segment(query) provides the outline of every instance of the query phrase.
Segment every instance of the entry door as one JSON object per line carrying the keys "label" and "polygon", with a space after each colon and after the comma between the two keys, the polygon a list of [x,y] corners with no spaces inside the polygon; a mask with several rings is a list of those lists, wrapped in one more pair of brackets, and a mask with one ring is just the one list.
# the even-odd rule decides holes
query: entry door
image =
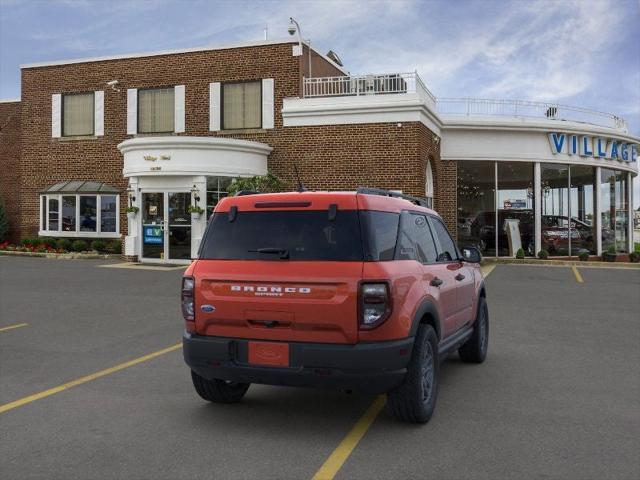
{"label": "entry door", "polygon": [[157,262],[187,262],[191,260],[191,217],[187,210],[191,198],[188,192],[143,192],[142,197],[142,233],[141,237],[142,245],[142,260]]}

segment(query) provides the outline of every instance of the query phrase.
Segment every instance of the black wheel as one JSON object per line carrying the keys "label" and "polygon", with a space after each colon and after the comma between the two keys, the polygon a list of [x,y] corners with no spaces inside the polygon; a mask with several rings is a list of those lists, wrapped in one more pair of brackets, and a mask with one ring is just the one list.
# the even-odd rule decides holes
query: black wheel
{"label": "black wheel", "polygon": [[235,403],[240,401],[247,391],[250,385],[249,383],[237,383],[216,379],[208,380],[191,371],[192,381],[196,391],[204,400],[217,403]]}
{"label": "black wheel", "polygon": [[425,423],[429,421],[433,414],[435,408],[438,390],[438,340],[434,329],[429,325],[422,325],[418,330],[406,376],[403,382],[400,386],[388,393],[388,408],[391,414],[401,421],[416,423]]}
{"label": "black wheel", "polygon": [[477,315],[473,330],[472,336],[458,350],[460,357],[464,362],[473,363],[482,363],[486,357],[488,348],[489,326],[489,319],[487,303],[485,297],[480,297],[479,302]]}

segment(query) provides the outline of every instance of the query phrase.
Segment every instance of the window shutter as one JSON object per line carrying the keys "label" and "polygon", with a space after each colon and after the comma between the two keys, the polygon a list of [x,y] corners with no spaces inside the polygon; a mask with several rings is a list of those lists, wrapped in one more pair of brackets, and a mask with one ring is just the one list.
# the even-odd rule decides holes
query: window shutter
{"label": "window shutter", "polygon": [[94,136],[104,136],[104,91],[94,91]]}
{"label": "window shutter", "polygon": [[57,138],[61,137],[61,115],[62,111],[61,107],[62,99],[62,94],[52,94],[52,137]]}
{"label": "window shutter", "polygon": [[127,134],[133,135],[137,134],[137,89],[127,89]]}
{"label": "window shutter", "polygon": [[209,129],[211,131],[219,131],[221,128],[221,90],[219,82],[209,83],[209,92],[210,96],[209,103],[210,116]]}
{"label": "window shutter", "polygon": [[179,133],[185,132],[185,85],[178,85],[174,87],[175,116],[174,121],[174,132]]}
{"label": "window shutter", "polygon": [[274,79],[262,79],[262,129],[270,129],[274,128]]}

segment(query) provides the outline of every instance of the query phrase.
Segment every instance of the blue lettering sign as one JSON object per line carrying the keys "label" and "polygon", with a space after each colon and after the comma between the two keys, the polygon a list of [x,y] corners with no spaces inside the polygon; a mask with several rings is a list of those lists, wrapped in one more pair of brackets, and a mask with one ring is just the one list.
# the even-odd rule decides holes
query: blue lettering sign
{"label": "blue lettering sign", "polygon": [[565,138],[565,134],[552,133],[551,135],[550,133],[550,138],[552,147],[552,151],[554,154],[561,153],[563,149]]}
{"label": "blue lettering sign", "polygon": [[587,136],[583,136],[582,138],[581,136],[581,144],[580,155],[583,156],[593,156],[593,152],[591,142],[591,138]]}
{"label": "blue lettering sign", "polygon": [[601,157],[605,157],[607,152],[606,151],[606,142],[607,141],[602,138],[597,138],[596,142],[597,146],[595,150],[595,155]]}
{"label": "blue lettering sign", "polygon": [[618,159],[618,142],[614,140],[612,140],[611,143],[611,151],[610,158],[613,159]]}
{"label": "blue lettering sign", "polygon": [[578,136],[576,135],[571,135],[571,142],[569,152],[570,155],[577,155],[578,153]]}
{"label": "blue lettering sign", "polygon": [[144,229],[144,244],[163,244],[163,232],[161,227],[155,226],[144,226],[143,231]]}
{"label": "blue lettering sign", "polygon": [[638,146],[635,144],[634,143],[631,147],[631,160],[632,162],[636,162],[638,157]]}
{"label": "blue lettering sign", "polygon": [[628,161],[628,144],[624,143],[620,146],[621,157],[624,162]]}

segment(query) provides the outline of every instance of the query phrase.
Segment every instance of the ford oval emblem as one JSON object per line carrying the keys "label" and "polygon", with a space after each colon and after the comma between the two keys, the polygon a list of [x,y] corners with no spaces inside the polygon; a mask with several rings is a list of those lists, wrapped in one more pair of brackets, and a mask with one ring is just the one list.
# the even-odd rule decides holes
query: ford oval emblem
{"label": "ford oval emblem", "polygon": [[215,307],[211,305],[206,304],[201,306],[201,311],[205,312],[210,313],[215,311]]}

